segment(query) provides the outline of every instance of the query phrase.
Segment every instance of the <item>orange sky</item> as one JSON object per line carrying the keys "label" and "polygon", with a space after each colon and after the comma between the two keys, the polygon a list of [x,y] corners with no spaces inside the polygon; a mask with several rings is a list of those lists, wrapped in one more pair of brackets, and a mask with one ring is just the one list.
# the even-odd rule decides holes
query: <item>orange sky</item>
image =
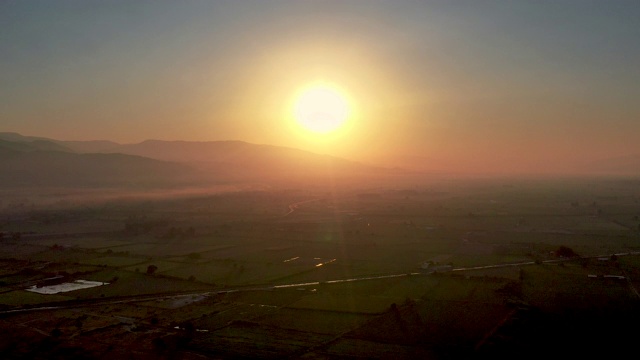
{"label": "orange sky", "polygon": [[[304,1],[189,2],[182,4],[167,1],[149,2],[3,2],[0,6],[0,22],[3,26],[0,48],[0,130],[67,140],[107,139],[119,142],[138,142],[146,139],[183,140],[242,140],[254,143],[288,146],[360,160],[397,162],[406,158],[443,169],[476,169],[480,171],[535,171],[564,169],[577,163],[614,156],[640,154],[640,64],[640,29],[637,25],[640,7],[635,1],[615,1],[615,7],[599,1],[450,2]],[[291,100],[298,90],[315,81],[333,82],[348,94],[353,108],[352,127],[336,136],[305,136],[291,126]]]}

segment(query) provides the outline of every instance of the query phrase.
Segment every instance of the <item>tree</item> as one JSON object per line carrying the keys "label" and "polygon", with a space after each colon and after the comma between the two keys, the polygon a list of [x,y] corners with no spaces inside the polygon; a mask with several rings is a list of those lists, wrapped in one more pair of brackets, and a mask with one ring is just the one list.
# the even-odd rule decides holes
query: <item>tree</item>
{"label": "tree", "polygon": [[564,246],[560,246],[556,252],[557,255],[561,257],[569,258],[578,256],[574,251],[574,250],[568,247]]}
{"label": "tree", "polygon": [[149,265],[147,268],[146,272],[148,275],[152,275],[157,271],[158,267],[154,265]]}
{"label": "tree", "polygon": [[187,322],[183,324],[183,326],[184,332],[182,336],[177,339],[177,346],[181,348],[183,348],[194,338],[196,331],[196,329],[192,322]]}

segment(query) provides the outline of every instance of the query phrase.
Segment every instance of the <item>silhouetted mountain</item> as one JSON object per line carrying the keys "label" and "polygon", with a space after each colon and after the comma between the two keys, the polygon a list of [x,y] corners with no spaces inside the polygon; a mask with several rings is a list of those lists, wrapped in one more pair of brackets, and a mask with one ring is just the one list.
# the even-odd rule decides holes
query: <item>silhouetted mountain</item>
{"label": "silhouetted mountain", "polygon": [[58,143],[63,145],[79,153],[105,153],[120,152],[116,150],[122,145],[111,141],[101,140],[97,140],[93,141],[58,141]]}
{"label": "silhouetted mountain", "polygon": [[354,176],[387,173],[388,169],[365,165],[360,163],[326,155],[317,154],[297,149],[277,146],[252,144],[240,141],[223,141],[201,142],[148,140],[138,144],[121,145],[117,148],[119,152],[169,161],[185,162],[194,165],[215,177],[235,181],[273,180],[277,179],[300,180],[317,179],[329,177],[338,177],[342,178]]}
{"label": "silhouetted mountain", "polygon": [[119,153],[140,156],[166,161],[185,163],[203,170],[206,176],[225,181],[248,181],[281,179],[296,180],[330,177],[348,177],[362,174],[385,173],[388,169],[370,166],[332,156],[316,154],[298,149],[267,145],[258,145],[240,141],[215,141],[205,142],[148,140],[137,144],[119,144],[106,141],[74,142],[61,142],[79,153],[87,149],[98,152],[111,153]]}
{"label": "silhouetted mountain", "polygon": [[[0,152],[2,156],[0,163],[0,184],[15,185],[32,185],[81,186],[155,184],[176,182],[207,183],[259,181],[315,181],[326,184],[329,179],[342,179],[379,174],[388,174],[391,170],[366,165],[331,156],[317,154],[297,149],[266,145],[257,145],[239,141],[223,141],[201,142],[148,140],[141,143],[123,145],[107,141],[61,141],[49,139],[26,137],[13,133],[0,133],[0,137],[9,138],[18,141],[0,141]],[[100,153],[76,154],[87,150],[95,151]]]}
{"label": "silhouetted mountain", "polygon": [[0,140],[29,144],[34,143],[41,143],[43,142],[55,144],[59,147],[55,147],[45,148],[39,148],[39,150],[44,150],[61,151],[83,153],[108,153],[119,152],[115,150],[121,145],[115,142],[103,140],[89,141],[68,141],[56,140],[42,137],[24,136],[20,134],[12,132],[0,132]]}
{"label": "silhouetted mountain", "polygon": [[251,164],[262,167],[269,165],[274,165],[278,162],[293,165],[302,165],[308,163],[331,163],[365,167],[349,160],[325,155],[321,155],[293,148],[267,145],[260,145],[239,141],[219,141],[201,142],[148,140],[140,143],[121,145],[113,150],[122,153],[143,156],[168,161],[199,163],[224,163]]}
{"label": "silhouetted mountain", "polygon": [[194,170],[185,165],[167,162],[136,156],[120,154],[77,154],[66,151],[52,151],[48,149],[58,149],[59,145],[43,140],[39,140],[28,142],[15,142],[0,140],[0,186],[52,186],[75,187],[112,186],[136,186],[159,185],[187,181],[195,177]]}
{"label": "silhouetted mountain", "polygon": [[[52,164],[71,173],[82,174],[75,183],[124,183],[140,181],[145,178],[153,182],[187,181],[204,183],[272,181],[308,181],[320,183],[341,179],[367,180],[377,176],[392,176],[422,173],[432,175],[452,170],[433,159],[414,156],[379,158],[382,168],[331,156],[317,154],[297,149],[277,146],[252,144],[240,141],[215,141],[205,142],[149,140],[134,144],[120,144],[109,141],[63,141],[4,132],[0,134],[0,154],[3,158],[0,165],[7,166],[9,161],[16,168],[19,157],[26,164],[21,165],[24,173],[33,164],[49,171],[55,171]],[[601,175],[640,176],[640,156],[626,156],[590,162],[580,170],[581,166],[577,163],[573,169],[565,169],[567,173]],[[106,162],[111,171],[72,169],[77,166],[101,168],[100,162]],[[11,176],[4,174],[0,179],[5,182],[20,183],[16,174]],[[39,158],[52,157],[53,164],[43,163]],[[120,161],[122,169],[122,179],[116,180]],[[67,158],[61,155],[41,154],[48,152],[67,153]],[[81,165],[80,159],[92,158],[96,162],[87,161]],[[114,155],[110,157],[99,157],[97,153]],[[71,157],[73,153],[88,155],[81,157]],[[30,171],[31,174],[49,174],[45,172]],[[182,164],[180,169],[175,168],[178,162]],[[137,160],[133,160],[125,155],[134,156]],[[39,153],[28,157],[26,153]],[[136,161],[141,166],[132,166]],[[36,179],[39,184],[45,179]],[[124,178],[137,179],[129,181]]]}
{"label": "silhouetted mountain", "polygon": [[14,142],[30,142],[40,140],[55,142],[56,141],[48,138],[28,136],[24,136],[20,134],[13,132],[0,132],[0,140],[2,140]]}
{"label": "silhouetted mountain", "polygon": [[67,147],[58,144],[52,141],[48,140],[39,140],[15,141],[11,141],[0,139],[0,149],[17,151],[20,152],[46,151],[73,152],[73,150]]}

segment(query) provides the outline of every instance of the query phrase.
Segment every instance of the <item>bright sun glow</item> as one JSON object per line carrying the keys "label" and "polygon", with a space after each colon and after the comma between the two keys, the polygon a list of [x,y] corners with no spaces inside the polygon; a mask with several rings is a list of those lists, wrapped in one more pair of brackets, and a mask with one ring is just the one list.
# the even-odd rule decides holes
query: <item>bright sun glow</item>
{"label": "bright sun glow", "polygon": [[327,134],[340,129],[348,118],[350,111],[350,107],[346,97],[339,91],[335,88],[326,84],[315,84],[302,90],[297,97],[294,103],[294,115],[299,124],[307,130],[319,134]]}

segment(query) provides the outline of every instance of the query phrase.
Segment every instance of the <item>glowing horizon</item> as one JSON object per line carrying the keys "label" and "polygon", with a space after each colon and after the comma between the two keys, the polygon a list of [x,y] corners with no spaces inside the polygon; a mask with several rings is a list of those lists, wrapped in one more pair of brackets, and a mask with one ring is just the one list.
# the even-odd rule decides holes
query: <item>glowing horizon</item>
{"label": "glowing horizon", "polygon": [[[500,1],[426,2],[248,2],[190,2],[186,5],[168,1],[124,3],[107,3],[89,0],[80,5],[73,2],[0,2],[0,21],[8,31],[0,39],[0,80],[8,86],[0,87],[0,130],[67,140],[109,140],[130,144],[148,139],[199,141],[234,140],[291,147],[353,159],[381,160],[414,157],[455,169],[560,169],[595,158],[640,154],[637,136],[640,131],[640,64],[640,29],[634,20],[640,16],[640,3],[623,1],[612,7],[599,1],[538,3],[529,1],[506,4]],[[341,95],[321,106],[306,104],[307,110],[295,109],[297,95],[321,81]]]}

